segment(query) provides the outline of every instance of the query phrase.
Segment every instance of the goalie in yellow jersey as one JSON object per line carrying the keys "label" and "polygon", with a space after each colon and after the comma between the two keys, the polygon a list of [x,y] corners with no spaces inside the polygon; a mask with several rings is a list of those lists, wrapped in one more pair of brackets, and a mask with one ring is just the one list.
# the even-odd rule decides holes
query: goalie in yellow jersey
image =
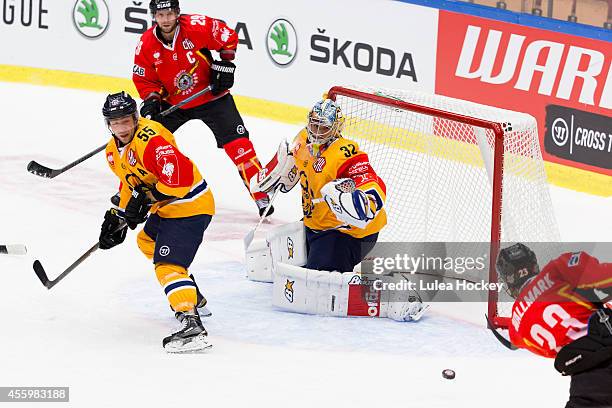
{"label": "goalie in yellow jersey", "polygon": [[[303,223],[296,223],[279,228],[277,236],[268,233],[274,272],[274,305],[287,310],[315,314],[388,316],[402,320],[413,320],[423,310],[420,301],[406,302],[401,307],[381,308],[380,299],[370,302],[364,298],[360,275],[351,273],[354,268],[374,246],[378,238],[378,234],[387,223],[385,208],[386,186],[371,166],[367,154],[360,150],[357,143],[341,135],[345,119],[340,106],[334,101],[326,99],[316,103],[309,113],[307,124],[292,142],[283,141],[272,161],[251,180],[251,191],[269,193],[277,189],[288,193],[299,181],[302,193]],[[322,291],[312,295],[314,284]],[[289,256],[282,255],[289,249]]]}
{"label": "goalie in yellow jersey", "polygon": [[138,224],[145,223],[137,238],[138,248],[155,264],[155,273],[182,328],[164,339],[162,345],[169,352],[181,352],[202,350],[211,346],[206,339],[207,333],[202,324],[197,308],[205,306],[206,301],[200,293],[194,280],[187,270],[192,262],[214,213],[214,200],[211,191],[195,164],[178,150],[173,135],[159,123],[138,116],[136,101],[124,91],[107,96],[102,112],[112,136],[106,148],[106,158],[109,166],[121,182],[119,205],[106,211],[99,240],[99,249],[109,249],[124,242],[128,228],[135,229]]}

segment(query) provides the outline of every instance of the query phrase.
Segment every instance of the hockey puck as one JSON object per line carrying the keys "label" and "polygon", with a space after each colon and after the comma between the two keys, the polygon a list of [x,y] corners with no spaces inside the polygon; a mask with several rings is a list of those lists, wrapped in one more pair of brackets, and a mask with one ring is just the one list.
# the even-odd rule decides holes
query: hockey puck
{"label": "hockey puck", "polygon": [[442,376],[446,379],[454,379],[455,377],[455,373],[453,370],[449,369],[444,369],[442,372]]}

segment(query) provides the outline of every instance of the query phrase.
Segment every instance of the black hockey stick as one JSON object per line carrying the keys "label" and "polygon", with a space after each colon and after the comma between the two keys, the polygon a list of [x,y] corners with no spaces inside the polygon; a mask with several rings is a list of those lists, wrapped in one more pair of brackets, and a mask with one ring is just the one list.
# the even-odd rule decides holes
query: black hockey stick
{"label": "black hockey stick", "polygon": [[[74,167],[105,149],[106,143],[69,164],[59,169],[52,169],[46,166],[42,165],[35,161],[32,161],[28,164],[27,169],[30,173],[46,178],[53,178]],[[212,89],[209,86],[189,97],[175,105],[160,113],[160,116],[166,116],[195,99],[207,93]]]}
{"label": "black hockey stick", "polygon": [[514,351],[518,349],[519,348],[515,346],[507,339],[494,328],[494,326],[486,314],[485,313],[485,317],[487,322],[487,326],[491,331],[495,337],[502,345],[511,350]]}
{"label": "black hockey stick", "polygon": [[35,161],[32,161],[28,164],[27,169],[30,173],[46,178],[53,178],[59,175],[72,168],[105,149],[106,144],[101,146],[83,156],[71,163],[59,169],[52,169],[48,167],[42,165]]}
{"label": "black hockey stick", "polygon": [[6,245],[0,245],[0,254],[17,255],[24,255],[27,253],[27,249],[25,245],[21,244],[8,244]]}
{"label": "black hockey stick", "polygon": [[[50,289],[62,280],[72,271],[99,248],[99,242],[95,242],[97,243],[89,249],[74,262],[64,271],[58,276],[54,280],[49,280],[48,276],[40,261],[36,259],[33,264],[33,268],[36,274],[44,286],[48,289]],[[114,233],[124,228],[128,228],[126,223],[122,223],[114,232]]]}

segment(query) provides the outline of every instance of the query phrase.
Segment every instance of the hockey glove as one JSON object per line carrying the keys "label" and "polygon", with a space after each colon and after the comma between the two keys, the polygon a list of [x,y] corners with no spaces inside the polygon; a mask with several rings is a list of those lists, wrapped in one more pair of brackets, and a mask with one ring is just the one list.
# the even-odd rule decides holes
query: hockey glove
{"label": "hockey glove", "polygon": [[299,180],[295,159],[292,152],[292,148],[290,144],[287,140],[282,140],[279,146],[277,153],[269,163],[250,180],[250,190],[252,193],[261,192],[271,193],[278,188],[284,193],[288,192],[296,185]]}
{"label": "hockey glove", "polygon": [[108,209],[105,214],[103,223],[101,229],[101,233],[99,239],[99,248],[104,250],[109,249],[124,242],[127,233],[127,229],[125,226],[121,226],[124,219],[119,214],[118,210],[114,209]]}
{"label": "hockey glove", "polygon": [[347,178],[341,178],[329,182],[320,189],[324,200],[338,220],[349,225],[359,228],[365,228],[368,223],[374,218],[369,209],[369,200],[366,194],[362,191],[356,188],[354,180]]}
{"label": "hockey glove", "polygon": [[140,115],[146,118],[157,121],[159,120],[159,116],[161,112],[161,100],[159,96],[154,94],[154,95],[149,97],[143,101],[140,110]]}
{"label": "hockey glove", "polygon": [[135,229],[137,225],[146,221],[150,209],[152,205],[152,203],[147,194],[149,190],[145,185],[137,185],[132,191],[132,195],[125,209],[125,218],[130,229]]}
{"label": "hockey glove", "polygon": [[211,66],[210,75],[210,81],[211,91],[213,95],[218,95],[232,87],[234,83],[234,75],[236,67],[235,64],[230,61],[220,60],[222,61],[214,61]]}

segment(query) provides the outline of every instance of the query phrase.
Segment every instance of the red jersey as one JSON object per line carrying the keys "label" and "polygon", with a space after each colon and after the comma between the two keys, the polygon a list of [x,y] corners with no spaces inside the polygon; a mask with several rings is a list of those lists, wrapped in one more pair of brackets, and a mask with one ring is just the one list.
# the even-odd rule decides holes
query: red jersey
{"label": "red jersey", "polygon": [[512,317],[509,329],[510,341],[515,345],[542,356],[553,358],[562,347],[586,334],[588,319],[596,309],[593,304],[575,291],[575,289],[586,289],[607,288],[612,286],[612,263],[601,263],[595,258],[583,252],[577,253],[566,253],[547,264],[537,276],[522,289],[512,308]]}
{"label": "red jersey", "polygon": [[[223,22],[203,15],[180,15],[179,21],[172,44],[168,45],[159,39],[156,32],[157,24],[149,29],[142,35],[136,48],[132,79],[142,99],[146,98],[152,93],[158,93],[173,106],[193,94],[209,86],[210,66],[212,62],[210,52],[200,52],[203,48],[212,51],[219,51],[221,59],[230,60],[234,58],[239,36]],[[200,105],[223,95],[228,91],[214,97],[211,92],[185,105],[185,109]]]}

